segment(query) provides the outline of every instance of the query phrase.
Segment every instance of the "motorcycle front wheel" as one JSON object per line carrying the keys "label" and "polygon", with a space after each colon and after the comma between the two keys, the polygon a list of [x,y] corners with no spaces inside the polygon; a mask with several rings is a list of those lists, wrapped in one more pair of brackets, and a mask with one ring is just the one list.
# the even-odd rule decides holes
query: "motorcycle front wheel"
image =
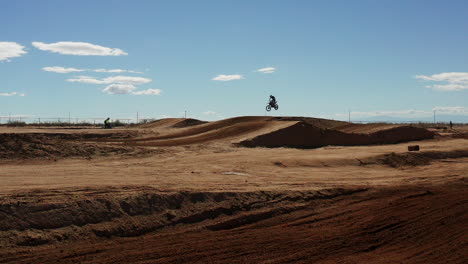
{"label": "motorcycle front wheel", "polygon": [[271,106],[269,105],[266,106],[266,111],[269,111],[267,112],[271,111]]}

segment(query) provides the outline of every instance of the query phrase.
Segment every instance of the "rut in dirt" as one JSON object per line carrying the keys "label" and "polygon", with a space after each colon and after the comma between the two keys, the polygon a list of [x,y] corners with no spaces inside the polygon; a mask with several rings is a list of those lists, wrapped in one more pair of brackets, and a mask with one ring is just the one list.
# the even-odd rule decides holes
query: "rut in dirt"
{"label": "rut in dirt", "polygon": [[[465,263],[467,246],[467,184],[464,179],[453,183],[436,186],[393,187],[374,189],[357,189],[350,193],[329,192],[321,195],[306,192],[282,193],[265,192],[230,194],[185,193],[182,203],[177,203],[182,211],[189,203],[191,214],[175,216],[178,223],[174,226],[133,237],[122,237],[117,234],[107,237],[86,238],[65,243],[55,242],[53,247],[45,245],[4,247],[0,252],[0,263],[26,263],[30,262],[53,263],[266,263]],[[239,202],[230,204],[231,210],[236,203],[250,206],[248,211],[219,212],[213,208],[211,212],[194,210],[207,201],[228,196]],[[127,213],[137,216],[141,215],[140,206]]]}

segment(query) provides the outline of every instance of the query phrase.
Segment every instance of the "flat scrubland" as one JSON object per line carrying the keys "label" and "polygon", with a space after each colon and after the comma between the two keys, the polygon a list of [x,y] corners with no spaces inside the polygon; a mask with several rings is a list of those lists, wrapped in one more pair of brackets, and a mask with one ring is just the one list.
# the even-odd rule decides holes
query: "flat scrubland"
{"label": "flat scrubland", "polygon": [[[134,127],[112,129],[52,127],[0,127],[0,263],[466,263],[468,248],[468,197],[467,187],[468,165],[468,127],[459,126],[447,130],[425,129],[407,125],[372,124],[362,125],[330,120],[301,117],[239,117],[208,123],[190,119],[165,119]],[[407,152],[407,145],[420,145],[420,152]]]}

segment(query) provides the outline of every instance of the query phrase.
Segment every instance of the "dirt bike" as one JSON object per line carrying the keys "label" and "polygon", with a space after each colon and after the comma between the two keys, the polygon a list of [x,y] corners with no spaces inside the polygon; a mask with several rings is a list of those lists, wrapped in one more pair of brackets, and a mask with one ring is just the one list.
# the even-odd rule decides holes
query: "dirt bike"
{"label": "dirt bike", "polygon": [[267,105],[266,107],[266,111],[271,111],[272,107],[273,108],[276,110],[278,110],[279,106],[278,106],[277,102],[270,101]]}

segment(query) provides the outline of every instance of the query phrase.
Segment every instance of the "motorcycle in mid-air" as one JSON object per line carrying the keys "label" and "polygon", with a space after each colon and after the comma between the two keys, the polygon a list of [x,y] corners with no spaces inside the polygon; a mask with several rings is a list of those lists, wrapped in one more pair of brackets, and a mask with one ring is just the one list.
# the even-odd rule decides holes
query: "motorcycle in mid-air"
{"label": "motorcycle in mid-air", "polygon": [[272,108],[275,108],[273,109],[278,110],[279,107],[277,101],[272,101],[270,100],[266,107],[266,111],[269,111],[267,112],[271,111]]}

